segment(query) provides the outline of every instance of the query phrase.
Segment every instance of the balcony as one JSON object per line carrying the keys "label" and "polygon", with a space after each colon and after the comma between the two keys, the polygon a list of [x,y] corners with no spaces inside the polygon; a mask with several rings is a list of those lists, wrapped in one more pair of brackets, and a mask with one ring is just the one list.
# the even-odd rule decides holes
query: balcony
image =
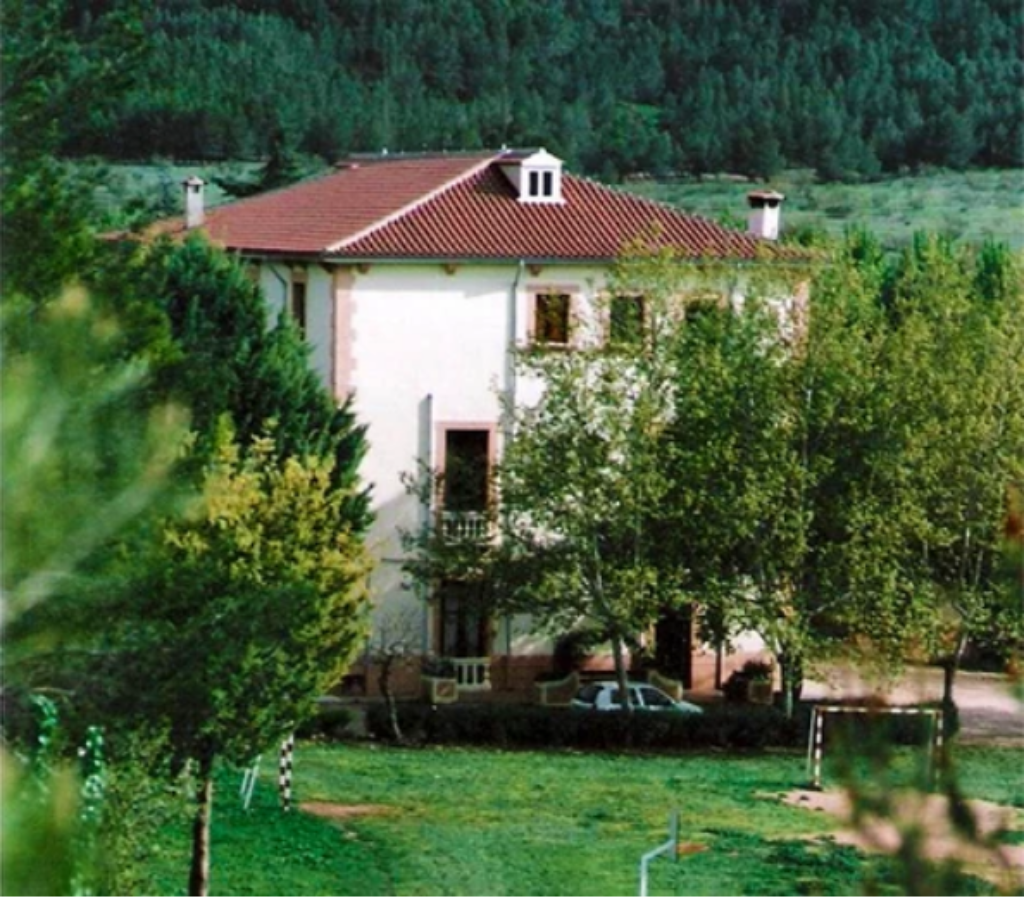
{"label": "balcony", "polygon": [[471,511],[441,511],[439,518],[441,534],[446,540],[455,541],[486,541],[490,539],[492,531],[489,516],[485,512]]}
{"label": "balcony", "polygon": [[459,691],[491,691],[490,672],[490,657],[468,658],[457,657],[452,659],[455,667],[455,676]]}

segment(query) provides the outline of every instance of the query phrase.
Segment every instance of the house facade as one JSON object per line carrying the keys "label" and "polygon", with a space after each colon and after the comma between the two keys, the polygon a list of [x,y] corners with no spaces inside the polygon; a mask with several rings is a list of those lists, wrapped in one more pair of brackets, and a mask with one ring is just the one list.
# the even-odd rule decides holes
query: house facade
{"label": "house facade", "polygon": [[[551,662],[551,642],[533,633],[526,617],[487,617],[468,601],[460,584],[437,585],[428,592],[408,584],[401,535],[429,523],[453,540],[477,536],[486,525],[487,472],[501,454],[500,395],[528,401],[541,387],[517,380],[512,349],[532,344],[570,345],[581,323],[592,322],[611,267],[627,245],[642,236],[696,259],[710,258],[745,263],[777,252],[768,237],[777,232],[778,196],[759,195],[751,201],[760,235],[731,229],[566,173],[560,160],[542,151],[352,159],[322,178],[205,211],[201,183],[186,182],[186,218],[163,225],[165,231],[204,230],[212,241],[244,257],[275,313],[291,314],[305,333],[317,372],[339,401],[352,394],[357,418],[368,426],[369,448],[361,474],[372,488],[376,519],[368,540],[377,562],[371,581],[376,630],[402,628],[421,654],[453,659],[461,693],[478,697],[523,695]],[[680,637],[692,652],[691,684],[709,688],[721,675],[721,658],[693,641],[692,623],[686,622]],[[447,475],[443,495],[427,502],[407,490],[405,478],[424,466]],[[349,682],[374,687],[365,661]]]}

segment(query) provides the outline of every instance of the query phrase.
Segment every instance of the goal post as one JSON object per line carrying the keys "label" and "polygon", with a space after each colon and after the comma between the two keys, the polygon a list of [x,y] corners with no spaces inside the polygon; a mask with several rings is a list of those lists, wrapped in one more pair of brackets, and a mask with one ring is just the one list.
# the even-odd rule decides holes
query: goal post
{"label": "goal post", "polygon": [[943,750],[943,710],[932,707],[890,707],[834,705],[819,704],[812,707],[808,735],[807,772],[810,789],[822,790],[822,767],[826,717],[830,715],[864,715],[921,716],[929,719],[929,733],[926,745],[929,750],[929,776],[936,770],[940,763]]}

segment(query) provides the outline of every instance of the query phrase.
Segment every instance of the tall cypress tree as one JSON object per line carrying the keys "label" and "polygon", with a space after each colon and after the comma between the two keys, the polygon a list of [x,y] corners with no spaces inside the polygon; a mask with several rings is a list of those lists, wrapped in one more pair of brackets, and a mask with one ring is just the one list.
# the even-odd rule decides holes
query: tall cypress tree
{"label": "tall cypress tree", "polygon": [[[358,468],[367,448],[365,428],[356,423],[349,399],[338,406],[310,366],[309,349],[292,323],[284,319],[272,328],[261,291],[234,259],[197,236],[179,244],[167,242],[137,252],[134,280],[117,277],[126,262],[119,256],[111,279],[132,285],[121,293],[118,304],[125,307],[147,301],[166,316],[175,353],[164,349],[156,373],[157,388],[190,408],[198,460],[204,460],[216,445],[222,418],[227,415],[242,447],[271,428],[278,457],[317,455],[334,461],[333,480],[337,487],[349,489],[358,485]],[[369,526],[369,494],[365,490],[354,495],[343,510],[358,532]]]}

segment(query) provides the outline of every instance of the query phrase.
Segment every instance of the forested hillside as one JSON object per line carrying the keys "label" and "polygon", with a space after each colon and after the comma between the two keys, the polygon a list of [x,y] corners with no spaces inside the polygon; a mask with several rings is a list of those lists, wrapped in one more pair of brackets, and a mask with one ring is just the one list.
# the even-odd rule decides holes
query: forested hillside
{"label": "forested hillside", "polygon": [[[631,172],[735,171],[764,177],[788,166],[813,167],[825,179],[849,179],[928,164],[955,167],[1024,165],[1022,114],[1022,4],[1017,0],[234,0],[160,0],[145,14],[148,54],[135,86],[117,109],[80,110],[66,125],[65,153],[137,159],[157,155],[191,159],[252,158],[265,155],[276,132],[298,149],[332,158],[350,151],[450,149],[543,144],[581,169],[609,180]],[[78,0],[75,26],[83,40],[116,0]]]}

